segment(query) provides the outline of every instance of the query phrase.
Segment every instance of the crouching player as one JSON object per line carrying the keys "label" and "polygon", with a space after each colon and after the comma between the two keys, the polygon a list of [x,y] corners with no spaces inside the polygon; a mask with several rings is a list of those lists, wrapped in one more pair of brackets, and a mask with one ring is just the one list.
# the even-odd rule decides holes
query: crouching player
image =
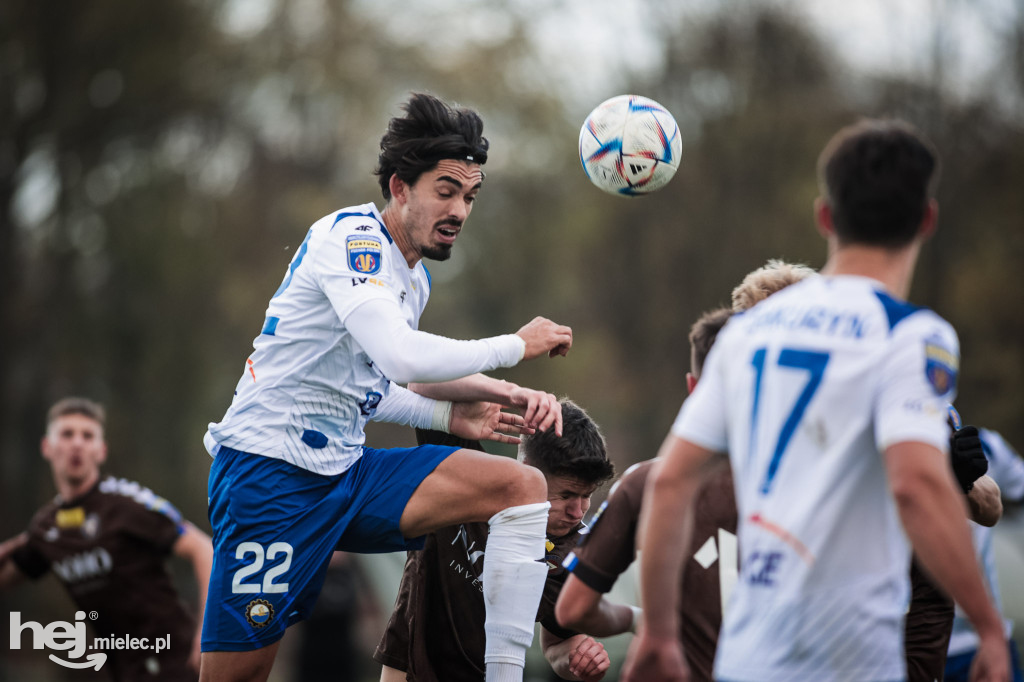
{"label": "crouching player", "polygon": [[[485,612],[482,568],[489,530],[486,523],[466,523],[441,529],[427,536],[424,549],[409,552],[394,612],[373,658],[383,664],[382,682],[413,680],[420,682],[477,682],[484,678]],[[608,460],[603,436],[585,411],[570,400],[561,399],[563,435],[558,437],[552,430],[523,436],[519,449],[519,460],[540,470],[546,478],[550,504],[545,557],[549,572],[536,618],[541,624],[541,645],[555,672],[564,679],[599,680],[611,664],[602,645],[590,637],[559,627],[554,616],[554,605],[567,573],[561,562],[577,542],[593,492],[615,474],[613,464]],[[431,431],[418,431],[419,443],[440,443],[479,450],[479,443],[459,442],[453,436]]]}

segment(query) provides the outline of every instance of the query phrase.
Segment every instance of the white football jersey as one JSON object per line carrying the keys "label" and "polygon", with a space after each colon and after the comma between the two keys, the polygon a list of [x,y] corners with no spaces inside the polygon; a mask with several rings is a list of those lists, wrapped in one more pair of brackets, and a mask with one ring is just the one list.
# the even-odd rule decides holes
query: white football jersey
{"label": "white football jersey", "polygon": [[875,280],[850,276],[819,276],[796,283],[730,320],[717,338],[693,396],[686,401],[672,430],[677,436],[712,450],[728,452],[734,472],[739,523],[740,576],[724,621],[716,659],[715,677],[732,680],[856,680],[863,681],[904,679],[902,622],[909,598],[910,549],[889,490],[881,452],[893,444],[917,440],[948,452],[947,405],[952,401],[959,361],[958,340],[951,326],[934,313],[891,298]]}
{"label": "white football jersey", "polygon": [[[1000,487],[1001,497],[1005,500],[1018,503],[1024,500],[1024,461],[999,433],[986,429],[978,429],[989,465],[987,473]],[[993,542],[993,529],[970,522],[976,554],[990,593],[996,605],[1001,608],[1001,602]],[[980,639],[958,604],[948,651],[951,656],[977,650]],[[1004,628],[1007,638],[1011,636],[1014,623],[1004,617]]]}
{"label": "white football jersey", "polygon": [[332,475],[345,471],[361,455],[365,426],[388,391],[389,381],[346,330],[343,321],[359,305],[372,299],[390,298],[398,302],[411,328],[416,329],[429,294],[430,277],[421,260],[412,270],[388,233],[378,210],[372,203],[335,211],[314,223],[296,252],[276,293],[270,300],[261,334],[254,341],[254,350],[247,359],[231,405],[221,422],[210,424],[206,444],[214,455],[218,445],[280,459],[319,474]]}

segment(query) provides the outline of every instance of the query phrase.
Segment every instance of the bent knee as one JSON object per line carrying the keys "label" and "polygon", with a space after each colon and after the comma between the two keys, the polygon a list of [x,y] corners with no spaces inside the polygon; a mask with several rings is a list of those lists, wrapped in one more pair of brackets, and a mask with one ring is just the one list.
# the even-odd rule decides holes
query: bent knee
{"label": "bent knee", "polygon": [[544,502],[547,498],[547,486],[545,477],[539,469],[525,464],[517,463],[515,467],[511,468],[508,476],[503,479],[502,484],[503,492],[502,496],[507,506],[514,506]]}

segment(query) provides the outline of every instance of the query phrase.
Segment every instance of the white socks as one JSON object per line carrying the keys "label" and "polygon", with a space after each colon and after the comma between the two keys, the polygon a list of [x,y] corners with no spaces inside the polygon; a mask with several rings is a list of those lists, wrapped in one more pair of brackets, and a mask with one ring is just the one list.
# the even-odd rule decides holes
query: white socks
{"label": "white socks", "polygon": [[486,682],[521,682],[526,650],[532,642],[537,611],[549,568],[543,561],[549,503],[543,502],[507,508],[489,519],[490,530],[485,553],[482,578],[486,613],[486,647],[485,652]]}

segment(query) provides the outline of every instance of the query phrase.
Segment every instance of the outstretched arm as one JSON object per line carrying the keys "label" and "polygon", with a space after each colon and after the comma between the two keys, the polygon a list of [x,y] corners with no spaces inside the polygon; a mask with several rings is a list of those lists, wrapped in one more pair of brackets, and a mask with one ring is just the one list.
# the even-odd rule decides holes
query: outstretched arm
{"label": "outstretched arm", "polygon": [[347,315],[344,321],[347,330],[385,375],[397,383],[447,381],[502,367],[512,367],[524,359],[531,359],[545,353],[565,355],[572,342],[571,329],[542,318],[536,318],[516,333],[476,340],[457,340],[420,331],[411,328],[397,302],[376,299],[362,303]]}
{"label": "outstretched arm", "polygon": [[615,603],[608,600],[601,593],[587,585],[575,575],[570,575],[560,592],[556,606],[555,614],[560,626],[599,637],[606,637],[629,631],[635,631],[635,621],[641,616],[639,607]]}
{"label": "outstretched arm", "polygon": [[602,679],[610,666],[610,659],[602,644],[587,635],[579,634],[563,639],[555,635],[542,626],[541,631],[541,646],[545,656],[555,673],[561,678],[569,680],[579,680],[585,682],[595,682]]}
{"label": "outstretched arm", "polygon": [[0,590],[5,590],[23,581],[26,577],[21,571],[11,557],[15,550],[27,543],[28,539],[28,534],[24,532],[1,543],[0,544]]}
{"label": "outstretched arm", "polygon": [[197,628],[192,644],[192,649],[189,660],[190,665],[198,672],[200,661],[200,649],[201,635],[209,581],[212,568],[213,553],[212,544],[210,537],[190,523],[185,522],[185,530],[174,544],[172,549],[175,555],[188,560],[192,563],[198,588],[197,605]]}
{"label": "outstretched arm", "polygon": [[550,393],[522,387],[514,383],[496,379],[479,373],[464,378],[438,383],[411,383],[408,388],[421,395],[432,399],[459,402],[472,402],[479,401],[497,403],[503,406],[519,409],[528,428],[544,431],[553,426],[557,435],[561,435],[562,426],[561,409],[556,396]]}
{"label": "outstretched arm", "polygon": [[[962,608],[975,627],[981,640],[971,679],[1007,679],[1009,665],[1001,620],[986,591],[975,558],[967,522],[963,495],[941,453],[934,446],[908,440],[885,448],[884,461],[900,517],[918,559],[928,572]],[[978,670],[993,677],[978,677]]]}
{"label": "outstretched arm", "polygon": [[689,671],[680,642],[680,625],[678,613],[680,576],[692,532],[692,518],[691,501],[698,487],[705,467],[712,459],[714,453],[670,433],[661,448],[657,462],[646,487],[638,535],[638,546],[645,548],[641,567],[641,600],[643,611],[639,633],[631,645],[622,678],[625,682],[642,682],[653,679],[684,682],[689,679]]}

